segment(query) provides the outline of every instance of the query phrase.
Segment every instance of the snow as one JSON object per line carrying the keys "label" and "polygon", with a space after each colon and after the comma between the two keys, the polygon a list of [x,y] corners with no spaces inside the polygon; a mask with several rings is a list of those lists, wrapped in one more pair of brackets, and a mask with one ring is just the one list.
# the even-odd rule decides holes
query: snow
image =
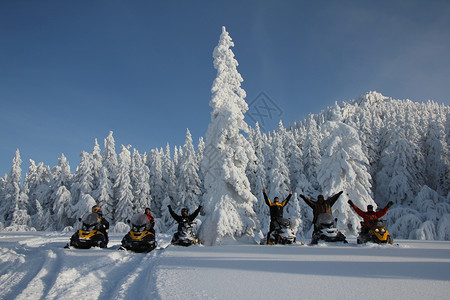
{"label": "snow", "polygon": [[393,299],[447,299],[450,292],[450,241],[424,241],[398,240],[399,245],[357,245],[352,238],[349,244],[335,244],[272,246],[234,243],[211,247],[204,246],[178,247],[169,245],[170,235],[157,235],[161,248],[144,255],[118,249],[123,234],[111,234],[108,249],[93,248],[88,250],[72,249],[63,249],[73,232],[0,232],[0,299],[211,299]]}

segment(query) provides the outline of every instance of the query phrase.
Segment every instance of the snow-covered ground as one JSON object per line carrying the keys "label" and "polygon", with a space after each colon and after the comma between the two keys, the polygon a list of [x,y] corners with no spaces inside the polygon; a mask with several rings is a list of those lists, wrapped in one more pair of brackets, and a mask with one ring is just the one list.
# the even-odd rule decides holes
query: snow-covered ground
{"label": "snow-covered ground", "polygon": [[[171,246],[144,255],[118,250],[122,234],[111,234],[109,249],[69,250],[62,248],[69,240],[71,233],[49,232],[0,232],[0,299],[179,299],[397,299],[448,299],[450,292],[450,242],[400,240],[398,246],[358,245],[351,239],[348,245],[317,245],[266,246],[243,244],[224,245],[212,247],[196,246],[187,248]],[[158,237],[161,248],[169,244],[170,236],[164,235]]]}

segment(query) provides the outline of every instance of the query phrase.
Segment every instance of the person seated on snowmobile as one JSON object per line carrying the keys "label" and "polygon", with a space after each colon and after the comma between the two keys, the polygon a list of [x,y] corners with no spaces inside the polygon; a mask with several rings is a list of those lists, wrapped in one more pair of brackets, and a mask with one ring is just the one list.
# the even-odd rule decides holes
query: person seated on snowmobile
{"label": "person seated on snowmobile", "polygon": [[155,222],[155,221],[151,213],[151,212],[150,208],[146,207],[148,208],[145,208],[145,214],[148,218],[150,222],[150,228],[147,230],[153,233],[154,236],[155,234],[154,226]]}
{"label": "person seated on snowmobile", "polygon": [[361,233],[366,233],[375,225],[377,220],[386,214],[389,209],[394,203],[391,201],[387,204],[385,208],[380,211],[376,212],[373,210],[373,206],[368,204],[367,208],[367,212],[365,212],[358,208],[352,201],[353,200],[348,200],[348,203],[353,210],[361,217],[363,218],[363,226],[361,229]]}
{"label": "person seated on snowmobile", "polygon": [[324,213],[332,215],[332,211],[331,209],[339,197],[343,192],[344,191],[340,191],[340,192],[330,197],[326,200],[324,200],[324,196],[319,194],[317,202],[316,200],[316,202],[308,198],[303,195],[300,195],[300,199],[301,197],[306,203],[308,205],[313,209],[313,216],[314,232],[315,232],[320,229],[317,223],[317,219],[320,214]]}
{"label": "person seated on snowmobile", "polygon": [[94,205],[92,208],[92,212],[95,213],[96,213],[100,216],[101,220],[100,222],[101,224],[101,228],[98,230],[104,234],[106,242],[107,245],[109,240],[108,235],[109,227],[110,225],[108,221],[104,218],[101,210],[99,206],[98,205]]}
{"label": "person seated on snowmobile", "polygon": [[267,234],[267,241],[269,241],[270,233],[276,229],[279,225],[279,220],[283,219],[283,211],[285,206],[286,206],[290,199],[293,193],[291,189],[289,196],[288,194],[287,198],[281,203],[279,202],[279,198],[275,197],[273,202],[271,202],[266,193],[266,189],[263,189],[263,193],[265,202],[269,207],[270,209],[270,224],[269,231]]}
{"label": "person seated on snowmobile", "polygon": [[183,230],[183,226],[185,223],[189,223],[193,221],[198,215],[202,207],[201,204],[192,214],[188,215],[189,212],[187,208],[182,208],[181,211],[181,215],[177,215],[172,209],[170,205],[169,205],[167,206],[171,215],[178,223],[178,231],[182,231]]}

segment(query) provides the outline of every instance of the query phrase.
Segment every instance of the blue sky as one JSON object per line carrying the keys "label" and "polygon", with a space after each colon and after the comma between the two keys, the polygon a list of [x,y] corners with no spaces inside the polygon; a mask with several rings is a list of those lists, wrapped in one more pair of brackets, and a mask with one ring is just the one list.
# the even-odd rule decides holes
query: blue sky
{"label": "blue sky", "polygon": [[[187,127],[196,140],[206,132],[210,119],[210,89],[217,72],[213,68],[212,52],[218,41],[222,25],[226,27],[235,44],[233,51],[239,63],[238,70],[244,78],[243,87],[247,93],[247,102],[252,103],[263,91],[280,113],[265,119],[265,130],[276,128],[279,118],[286,125],[302,119],[310,113],[317,113],[336,102],[348,101],[373,89],[393,98],[420,101],[432,100],[450,105],[450,2],[442,0],[424,1],[157,1],[144,0],[50,1],[2,0],[0,7],[0,176],[9,173],[16,148],[21,151],[23,174],[27,171],[30,158],[54,167],[62,152],[68,158],[73,173],[78,164],[80,151],[91,151],[96,137],[103,149],[103,140],[112,129],[118,153],[120,144],[130,144],[142,153],[157,147],[183,145]],[[255,125],[249,117],[248,125]]]}

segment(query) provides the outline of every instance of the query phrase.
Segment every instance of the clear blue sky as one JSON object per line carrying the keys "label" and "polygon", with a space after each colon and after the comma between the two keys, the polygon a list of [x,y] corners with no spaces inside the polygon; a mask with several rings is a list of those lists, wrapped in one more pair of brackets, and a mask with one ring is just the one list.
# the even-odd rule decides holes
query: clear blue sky
{"label": "clear blue sky", "polygon": [[317,113],[331,105],[352,99],[371,90],[375,90],[393,98],[423,101],[430,99],[450,105],[450,1],[232,1],[159,1],[141,0],[51,1],[1,0],[0,9],[0,176],[10,172],[15,149],[21,150],[23,174],[27,171],[30,158],[54,167],[62,152],[67,156],[73,172],[78,164],[80,151],[91,151],[96,137],[103,149],[103,139],[113,130],[118,153],[120,144],[130,144],[142,153],[157,147],[180,145],[184,144],[186,128],[190,129],[195,140],[204,135],[210,120],[210,88],[217,72],[213,69],[212,52],[218,41],[222,26],[226,26],[235,44],[233,51],[240,65],[238,69],[244,79],[243,87],[247,93],[247,102],[251,103],[261,92],[265,92],[280,111],[280,117],[266,118],[266,130],[276,128],[279,118],[287,125],[302,119],[310,113]]}

